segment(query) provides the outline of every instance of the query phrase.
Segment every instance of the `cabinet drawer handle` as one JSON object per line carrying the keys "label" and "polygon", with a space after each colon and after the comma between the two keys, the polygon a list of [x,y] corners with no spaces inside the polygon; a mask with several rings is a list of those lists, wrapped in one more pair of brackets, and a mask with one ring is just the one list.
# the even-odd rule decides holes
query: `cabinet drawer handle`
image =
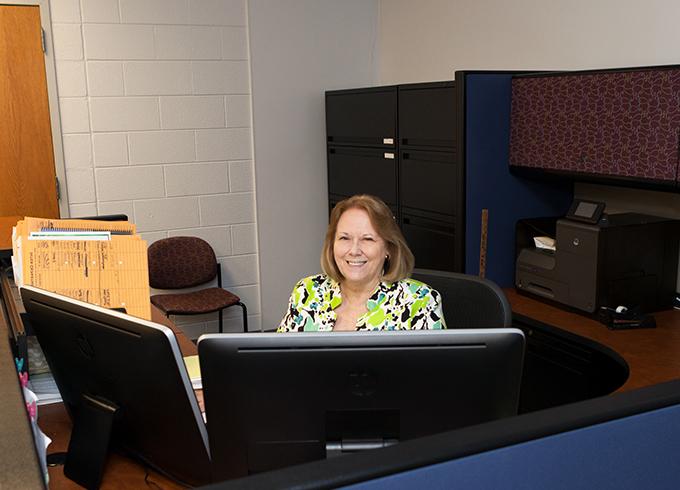
{"label": "cabinet drawer handle", "polygon": [[395,157],[394,153],[390,152],[385,152],[384,155],[384,159],[394,159]]}
{"label": "cabinet drawer handle", "polygon": [[385,137],[387,138],[383,138],[383,144],[389,145],[393,145],[394,144],[394,140],[393,138]]}

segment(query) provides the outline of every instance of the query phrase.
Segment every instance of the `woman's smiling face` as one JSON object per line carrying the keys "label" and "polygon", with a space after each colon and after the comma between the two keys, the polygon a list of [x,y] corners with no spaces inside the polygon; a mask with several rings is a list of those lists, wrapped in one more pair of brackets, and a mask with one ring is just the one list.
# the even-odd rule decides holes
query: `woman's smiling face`
{"label": "woman's smiling face", "polygon": [[358,286],[370,287],[376,284],[381,276],[387,251],[386,243],[383,239],[375,230],[368,215],[363,209],[351,208],[344,212],[338,222],[333,247],[333,255],[338,268],[344,278],[342,282]]}

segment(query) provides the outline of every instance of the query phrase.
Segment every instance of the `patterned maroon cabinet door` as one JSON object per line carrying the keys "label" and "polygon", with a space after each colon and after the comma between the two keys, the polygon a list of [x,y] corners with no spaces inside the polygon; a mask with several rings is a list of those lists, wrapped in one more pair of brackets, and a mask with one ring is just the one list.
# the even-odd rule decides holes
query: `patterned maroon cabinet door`
{"label": "patterned maroon cabinet door", "polygon": [[658,181],[675,181],[677,176],[680,126],[680,68],[667,69],[643,69],[620,72],[588,73],[575,73],[562,75],[518,78],[512,80],[510,155],[510,165],[607,176],[652,179]]}

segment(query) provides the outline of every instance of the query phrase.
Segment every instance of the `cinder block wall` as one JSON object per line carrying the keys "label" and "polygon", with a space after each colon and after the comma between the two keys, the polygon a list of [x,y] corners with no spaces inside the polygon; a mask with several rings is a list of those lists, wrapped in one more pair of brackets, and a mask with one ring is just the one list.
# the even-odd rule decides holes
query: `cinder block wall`
{"label": "cinder block wall", "polygon": [[[70,214],[74,217],[99,214],[126,213],[137,225],[140,233],[149,243],[168,236],[191,235],[204,238],[213,246],[222,265],[224,284],[248,304],[250,329],[261,329],[253,167],[250,74],[246,0],[55,0],[50,2]],[[175,318],[192,338],[217,328],[217,316]],[[241,330],[240,308],[225,311],[225,331]]]}

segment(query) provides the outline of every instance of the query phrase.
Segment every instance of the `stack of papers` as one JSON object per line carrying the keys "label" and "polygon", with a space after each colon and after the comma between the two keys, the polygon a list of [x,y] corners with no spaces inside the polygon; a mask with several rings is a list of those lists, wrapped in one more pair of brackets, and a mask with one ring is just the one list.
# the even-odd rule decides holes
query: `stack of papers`
{"label": "stack of papers", "polygon": [[12,265],[17,286],[29,285],[107,308],[124,308],[128,314],[150,321],[151,315],[146,242],[135,234],[135,226],[128,222],[116,222],[69,219],[60,220],[27,217],[14,227],[12,236],[13,248]]}
{"label": "stack of papers", "polygon": [[184,361],[187,369],[188,374],[192,384],[194,390],[198,389],[202,389],[202,381],[201,377],[200,368],[199,357],[196,355],[184,357]]}
{"label": "stack of papers", "polygon": [[51,373],[47,372],[42,374],[30,375],[28,383],[28,388],[37,396],[37,405],[42,405],[61,402],[62,400],[61,396],[55,381]]}
{"label": "stack of papers", "polygon": [[545,236],[538,236],[533,238],[536,248],[544,250],[556,251],[556,242],[553,238]]}

